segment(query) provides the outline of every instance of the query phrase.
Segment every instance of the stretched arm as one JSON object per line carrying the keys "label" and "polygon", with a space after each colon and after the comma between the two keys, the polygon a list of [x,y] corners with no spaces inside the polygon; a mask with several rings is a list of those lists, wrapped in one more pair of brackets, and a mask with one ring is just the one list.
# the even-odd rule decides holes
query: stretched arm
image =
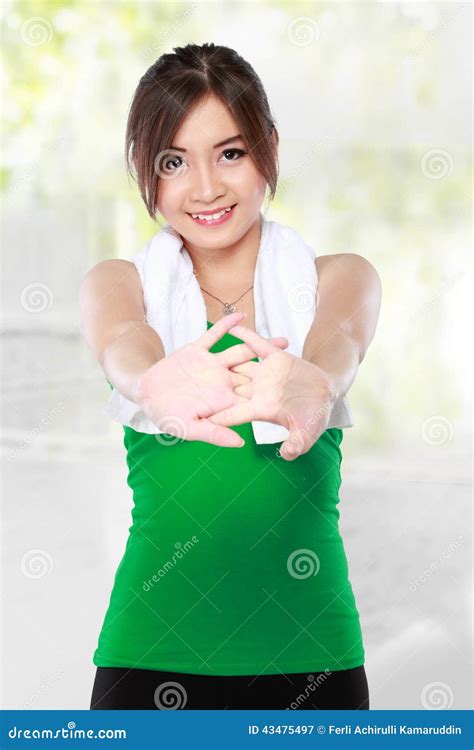
{"label": "stretched arm", "polygon": [[302,358],[316,365],[328,374],[334,386],[336,398],[346,394],[353,382],[375,332],[381,304],[381,283],[379,275],[373,265],[360,255],[351,253],[320,256],[316,261],[318,276],[318,303],[314,321],[307,335],[303,349]]}
{"label": "stretched arm", "polygon": [[[232,365],[242,364],[255,357],[255,352],[243,344],[231,347],[224,352],[210,353],[210,349],[234,325],[242,320],[243,312],[225,315],[195,341],[183,346],[166,357],[161,338],[146,321],[143,293],[140,277],[133,263],[119,259],[103,261],[92,268],[81,281],[79,298],[83,335],[97,359],[109,383],[128,399],[140,406],[147,417],[158,426],[166,424],[166,431],[185,440],[198,440],[222,447],[241,447],[244,443],[236,432],[226,427],[213,424],[207,417],[216,412],[245,400],[234,392],[233,388],[247,382],[248,378],[231,371]],[[280,350],[288,347],[288,340],[274,337],[265,343]]]}
{"label": "stretched arm", "polygon": [[138,404],[138,388],[140,380],[146,371],[165,356],[163,345],[159,336],[146,322],[141,281],[133,262],[117,259],[101,261],[89,271],[81,282],[79,298],[83,336],[99,362],[107,379],[121,394]]}

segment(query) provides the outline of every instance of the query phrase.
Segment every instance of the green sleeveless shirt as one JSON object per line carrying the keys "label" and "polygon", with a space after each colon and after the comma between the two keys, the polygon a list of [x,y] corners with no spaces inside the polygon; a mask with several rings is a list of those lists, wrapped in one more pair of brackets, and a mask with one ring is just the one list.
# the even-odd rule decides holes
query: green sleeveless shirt
{"label": "green sleeveless shirt", "polygon": [[[128,483],[133,493],[132,524],[123,557],[117,569],[109,604],[92,660],[96,666],[139,668],[212,675],[251,675],[350,669],[364,664],[364,651],[358,613],[348,575],[348,565],[338,526],[342,429],[328,428],[307,453],[288,463],[277,454],[282,443],[256,445],[250,423],[231,427],[247,441],[243,448],[225,448],[198,441],[183,441],[168,434],[149,435],[124,426],[124,443],[127,453]],[[226,333],[209,351],[220,352],[243,340]]]}

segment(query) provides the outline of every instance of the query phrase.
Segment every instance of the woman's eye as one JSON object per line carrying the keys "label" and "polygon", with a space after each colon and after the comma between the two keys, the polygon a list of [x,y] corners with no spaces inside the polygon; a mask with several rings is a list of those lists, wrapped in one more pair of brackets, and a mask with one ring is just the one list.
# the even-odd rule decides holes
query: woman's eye
{"label": "woman's eye", "polygon": [[[180,168],[183,164],[183,159],[178,155],[174,155],[167,158],[163,163],[163,167],[165,171],[172,172]],[[247,153],[241,149],[233,149],[228,149],[223,152],[222,151],[223,155],[236,155],[236,158],[224,159],[227,161],[237,161]]]}
{"label": "woman's eye", "polygon": [[223,154],[238,154],[238,155],[237,159],[230,159],[230,161],[236,161],[242,157],[246,152],[240,149],[228,149],[223,152]]}
{"label": "woman's eye", "polygon": [[[166,170],[170,171],[174,171],[173,167],[168,166],[178,161],[182,161],[181,157],[176,155],[165,160],[164,164],[163,165],[165,169]],[[177,164],[178,168],[179,168],[180,164]]]}

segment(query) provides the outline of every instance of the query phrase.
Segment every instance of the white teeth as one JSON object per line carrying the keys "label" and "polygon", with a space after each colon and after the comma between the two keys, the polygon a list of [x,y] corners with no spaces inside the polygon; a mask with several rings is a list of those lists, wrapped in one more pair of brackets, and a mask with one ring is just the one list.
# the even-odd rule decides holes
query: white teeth
{"label": "white teeth", "polygon": [[208,221],[215,220],[219,218],[225,214],[226,212],[230,212],[231,211],[231,207],[227,207],[229,208],[226,208],[220,212],[210,215],[195,214],[191,214],[193,218],[197,218]]}

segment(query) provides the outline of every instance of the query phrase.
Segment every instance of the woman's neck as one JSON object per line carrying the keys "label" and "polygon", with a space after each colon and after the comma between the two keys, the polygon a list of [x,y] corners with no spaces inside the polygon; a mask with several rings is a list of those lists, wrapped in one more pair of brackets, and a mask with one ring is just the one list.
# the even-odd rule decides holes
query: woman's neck
{"label": "woman's neck", "polygon": [[184,241],[184,245],[192,260],[195,272],[199,285],[220,296],[219,291],[224,293],[253,283],[257,258],[260,246],[261,238],[262,221],[260,213],[259,218],[243,237],[236,243],[226,248],[209,250],[195,247]]}

